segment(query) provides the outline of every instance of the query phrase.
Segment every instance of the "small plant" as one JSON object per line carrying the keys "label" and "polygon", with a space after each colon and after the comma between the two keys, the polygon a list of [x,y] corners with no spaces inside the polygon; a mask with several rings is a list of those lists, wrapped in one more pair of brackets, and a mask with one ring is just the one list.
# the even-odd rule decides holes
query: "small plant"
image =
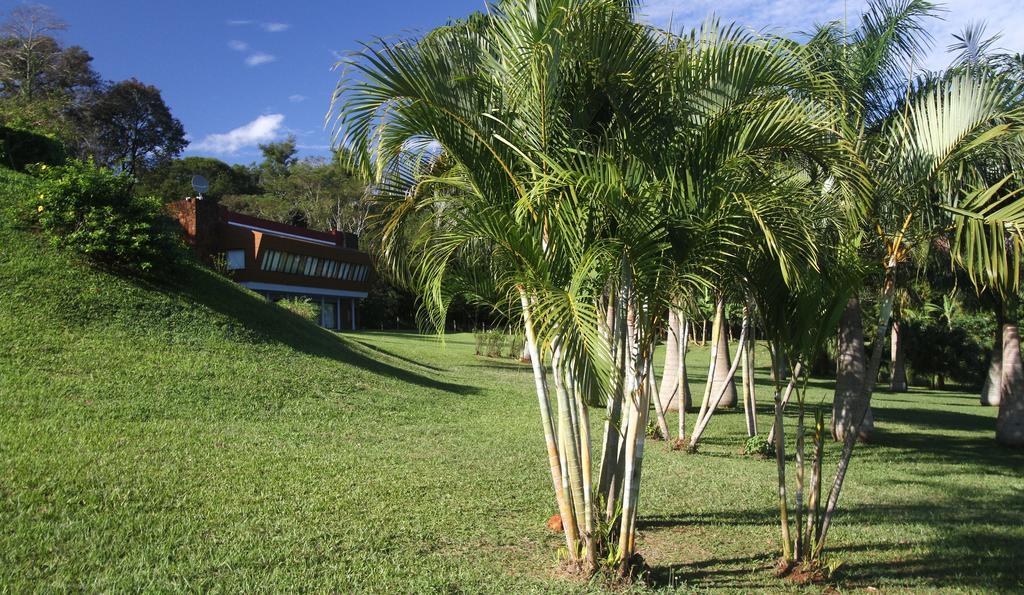
{"label": "small plant", "polygon": [[226,277],[230,277],[232,273],[231,269],[228,268],[226,254],[222,252],[213,254],[210,258],[210,268],[217,273]]}
{"label": "small plant", "polygon": [[307,298],[300,297],[294,298],[287,298],[279,300],[277,304],[283,308],[312,322],[317,322],[319,317],[319,306]]}
{"label": "small plant", "polygon": [[757,456],[767,458],[774,456],[775,452],[774,445],[768,441],[765,436],[758,434],[748,438],[744,446],[744,455]]}
{"label": "small plant", "polygon": [[665,439],[661,432],[661,431],[656,422],[652,420],[648,424],[646,430],[646,435],[648,439],[655,440],[661,440]]}
{"label": "small plant", "polygon": [[497,358],[503,357],[507,335],[500,330],[493,329],[491,330],[480,330],[474,331],[475,351],[476,355]]}
{"label": "small plant", "polygon": [[497,358],[502,357],[503,348],[506,337],[502,331],[498,330],[492,330],[487,332],[487,338],[486,343],[487,347],[486,354],[488,357]]}
{"label": "small plant", "polygon": [[113,267],[148,271],[175,253],[177,235],[171,221],[164,215],[162,204],[157,198],[134,196],[132,189],[133,180],[129,177],[85,162],[72,160],[66,166],[50,167],[44,164],[29,167],[38,179],[36,195],[26,197],[22,208],[29,223],[37,226],[55,246],[76,250],[98,263]]}
{"label": "small plant", "polygon": [[473,333],[475,345],[475,355],[480,356],[485,354],[487,337],[486,331],[480,330],[475,330]]}
{"label": "small plant", "polygon": [[518,359],[522,357],[525,344],[525,337],[517,334],[510,334],[508,340],[508,344],[507,357],[510,358]]}

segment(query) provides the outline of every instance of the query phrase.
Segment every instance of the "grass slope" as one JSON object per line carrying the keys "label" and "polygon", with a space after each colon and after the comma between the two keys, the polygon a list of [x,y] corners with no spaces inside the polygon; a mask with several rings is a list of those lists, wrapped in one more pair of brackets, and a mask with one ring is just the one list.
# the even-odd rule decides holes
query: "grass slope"
{"label": "grass slope", "polygon": [[[443,344],[425,336],[379,333],[336,335],[319,329],[204,270],[184,265],[165,286],[131,281],[90,269],[68,255],[55,252],[37,237],[0,224],[0,562],[0,590],[445,591],[566,591],[598,588],[565,581],[552,571],[561,540],[543,527],[553,508],[529,369],[511,362],[476,358],[468,335],[452,336]],[[834,555],[848,564],[837,586],[846,589],[1001,591],[1024,589],[1024,455],[994,446],[993,410],[979,407],[973,394],[916,391],[876,397],[877,441],[856,453],[833,536]],[[743,415],[726,411],[713,420],[700,455],[683,455],[657,443],[649,445],[641,500],[640,549],[652,567],[652,589],[792,590],[767,571],[778,548],[773,490],[774,464],[737,455],[743,440]],[[696,348],[689,360],[694,391],[699,391],[708,351]],[[0,194],[31,190],[23,178],[0,170]],[[768,424],[768,380],[762,376],[760,424]],[[830,385],[822,380],[811,387],[811,401],[828,398]],[[831,446],[827,466],[832,469],[838,448]]]}

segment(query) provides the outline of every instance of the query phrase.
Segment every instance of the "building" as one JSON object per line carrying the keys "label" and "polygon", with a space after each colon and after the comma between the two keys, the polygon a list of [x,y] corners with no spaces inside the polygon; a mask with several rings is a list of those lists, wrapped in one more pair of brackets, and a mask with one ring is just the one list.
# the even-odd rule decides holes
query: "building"
{"label": "building", "polygon": [[236,213],[209,201],[190,198],[170,204],[168,208],[181,225],[187,243],[193,247],[200,259],[209,262],[222,257],[232,279],[271,300],[298,297],[308,298],[320,307],[319,322],[324,327],[337,330],[355,330],[358,326],[356,302],[366,297],[374,274],[369,255],[358,250],[358,236],[337,231],[320,232]]}

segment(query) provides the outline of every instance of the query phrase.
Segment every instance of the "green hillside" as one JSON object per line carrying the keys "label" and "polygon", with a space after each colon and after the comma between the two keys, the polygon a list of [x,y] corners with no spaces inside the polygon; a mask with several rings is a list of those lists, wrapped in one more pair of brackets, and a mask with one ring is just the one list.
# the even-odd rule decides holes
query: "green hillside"
{"label": "green hillside", "polygon": [[[469,334],[438,340],[409,334],[331,334],[194,265],[180,265],[161,283],[130,280],[93,269],[30,233],[0,223],[0,591],[123,590],[498,592],[593,590],[555,572],[560,537],[544,527],[554,508],[529,369],[511,361],[475,357]],[[835,530],[834,557],[844,562],[839,589],[1004,591],[1024,588],[1024,454],[996,448],[992,439],[994,411],[963,392],[917,391],[877,395],[875,443],[857,452]],[[773,463],[742,456],[743,415],[726,411],[714,418],[699,456],[670,451],[661,443],[650,444],[644,472],[639,549],[651,565],[650,588],[725,589],[761,592],[794,588],[770,573],[778,550]],[[28,179],[0,169],[0,199],[31,191]],[[709,352],[695,347],[690,360],[692,389],[699,392]],[[766,360],[759,361],[760,424],[769,424]],[[810,401],[828,400],[831,384],[814,380]],[[830,444],[826,465],[832,469],[838,449]]]}
{"label": "green hillside", "polygon": [[[441,373],[339,338],[199,267],[179,266],[165,285],[129,280],[91,269],[73,257],[54,251],[40,238],[4,224],[0,229],[0,410],[2,420],[0,482],[0,585],[87,588],[278,588],[312,585],[336,589],[401,584],[411,589],[500,584],[479,566],[458,564],[455,552],[466,548],[465,536],[449,532],[472,525],[479,534],[490,533],[485,510],[460,511],[455,499],[463,485],[465,469],[429,464],[444,443],[491,439],[454,424],[468,416],[495,417],[465,387],[447,383]],[[5,192],[22,191],[23,176],[3,171]],[[402,520],[410,511],[423,516],[415,527]],[[529,450],[519,464],[533,468]],[[515,492],[537,492],[519,485]]]}

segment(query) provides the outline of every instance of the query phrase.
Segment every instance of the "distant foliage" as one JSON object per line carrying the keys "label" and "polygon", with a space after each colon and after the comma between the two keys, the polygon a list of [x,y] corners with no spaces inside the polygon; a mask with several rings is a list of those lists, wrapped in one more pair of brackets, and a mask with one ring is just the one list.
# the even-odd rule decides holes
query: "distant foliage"
{"label": "distant foliage", "polygon": [[319,315],[319,307],[307,298],[295,297],[297,298],[286,298],[275,302],[281,307],[312,322],[317,322]]}
{"label": "distant foliage", "polygon": [[912,384],[942,387],[947,380],[962,386],[981,386],[988,369],[987,362],[992,347],[993,325],[990,319],[982,313],[958,315],[952,322],[944,319],[931,317],[901,322],[901,329],[904,334],[904,347]]}
{"label": "distant foliage", "polygon": [[36,225],[57,246],[76,250],[98,263],[116,268],[148,271],[177,253],[178,237],[169,219],[164,215],[161,202],[151,197],[141,197],[133,195],[131,178],[85,162],[73,160],[63,167],[36,166],[29,168],[38,178],[36,194],[28,196],[22,208],[29,223]]}
{"label": "distant foliage", "polygon": [[497,329],[481,330],[474,331],[475,351],[476,355],[497,358],[505,357],[514,358],[520,358],[524,343],[524,338],[520,336],[506,333]]}
{"label": "distant foliage", "polygon": [[67,159],[64,145],[58,140],[50,136],[33,131],[5,126],[0,126],[0,165],[23,172],[28,165],[39,163],[50,165],[60,165]]}

